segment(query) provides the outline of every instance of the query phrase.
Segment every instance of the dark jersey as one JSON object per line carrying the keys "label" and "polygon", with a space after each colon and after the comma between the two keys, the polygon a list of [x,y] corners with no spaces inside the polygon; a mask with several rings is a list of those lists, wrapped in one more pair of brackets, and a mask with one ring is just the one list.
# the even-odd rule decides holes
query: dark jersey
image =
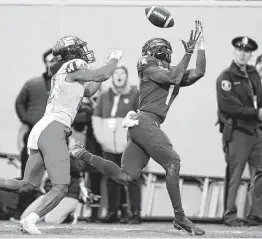
{"label": "dark jersey", "polygon": [[156,59],[150,56],[145,56],[140,58],[137,64],[137,68],[140,81],[140,93],[139,97],[140,109],[141,111],[145,111],[153,113],[161,117],[163,122],[165,120],[168,110],[170,106],[179,92],[180,85],[171,84],[170,82],[171,80],[169,75],[170,71],[163,67],[162,63]]}

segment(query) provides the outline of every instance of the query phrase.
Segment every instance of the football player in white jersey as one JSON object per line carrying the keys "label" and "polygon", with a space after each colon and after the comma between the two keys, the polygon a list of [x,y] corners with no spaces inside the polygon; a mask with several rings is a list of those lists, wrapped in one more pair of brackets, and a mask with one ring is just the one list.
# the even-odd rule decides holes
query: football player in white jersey
{"label": "football player in white jersey", "polygon": [[124,51],[118,49],[110,50],[107,55],[103,66],[97,69],[89,69],[88,64],[94,62],[95,59],[93,51],[87,48],[87,43],[74,36],[67,36],[60,39],[53,48],[53,54],[56,59],[56,63],[49,68],[52,75],[52,85],[45,113],[41,120],[35,125],[30,134],[28,141],[29,160],[28,158],[23,180],[0,178],[0,189],[4,190],[20,192],[26,192],[32,190],[40,185],[42,176],[46,168],[52,183],[52,189],[46,194],[41,203],[37,208],[19,223],[20,230],[29,234],[41,234],[41,232],[36,226],[37,221],[57,206],[66,194],[70,183],[70,159],[68,147],[68,138],[71,133],[71,127],[84,94],[91,96],[98,90],[102,82],[109,79],[122,55]]}

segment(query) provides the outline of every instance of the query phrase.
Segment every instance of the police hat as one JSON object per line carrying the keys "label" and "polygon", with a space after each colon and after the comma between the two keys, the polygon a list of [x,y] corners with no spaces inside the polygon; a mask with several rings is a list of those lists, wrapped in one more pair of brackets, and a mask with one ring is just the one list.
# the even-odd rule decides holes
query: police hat
{"label": "police hat", "polygon": [[258,47],[257,43],[252,39],[248,37],[244,36],[240,36],[242,37],[237,37],[232,40],[232,45],[235,47],[240,48],[251,51],[255,51]]}
{"label": "police hat", "polygon": [[256,60],[256,65],[261,62],[262,62],[262,55],[259,55]]}

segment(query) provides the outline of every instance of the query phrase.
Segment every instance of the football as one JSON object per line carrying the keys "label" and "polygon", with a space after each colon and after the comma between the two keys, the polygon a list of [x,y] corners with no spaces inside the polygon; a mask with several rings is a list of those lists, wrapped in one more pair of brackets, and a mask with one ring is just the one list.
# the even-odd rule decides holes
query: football
{"label": "football", "polygon": [[150,6],[152,7],[147,7],[145,10],[146,15],[149,21],[154,25],[160,28],[169,28],[174,26],[174,20],[169,11],[162,7],[156,6]]}

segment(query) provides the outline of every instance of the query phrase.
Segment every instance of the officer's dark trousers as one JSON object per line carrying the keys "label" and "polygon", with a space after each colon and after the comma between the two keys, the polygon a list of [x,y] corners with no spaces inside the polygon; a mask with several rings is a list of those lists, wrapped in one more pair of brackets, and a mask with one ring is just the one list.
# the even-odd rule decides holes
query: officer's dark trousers
{"label": "officer's dark trousers", "polygon": [[[119,209],[123,209],[123,207],[128,201],[126,197],[126,192],[124,186],[113,181],[112,179],[108,178],[107,184],[108,190],[108,211],[113,212],[117,211]],[[141,184],[140,180],[137,180],[133,183],[128,185],[128,196],[130,200],[130,207],[131,211],[140,211],[141,197],[141,191],[140,184]],[[111,161],[115,163],[119,166],[121,166],[121,160],[122,154],[114,154],[106,152],[103,153],[104,158]]]}
{"label": "officer's dark trousers", "polygon": [[236,219],[237,215],[236,199],[238,191],[239,186],[241,181],[241,177],[245,168],[247,161],[249,165],[254,171],[254,175],[253,182],[251,182],[252,189],[251,190],[252,193],[250,210],[247,215],[254,215],[262,217],[262,132],[257,132],[252,135],[242,131],[234,130],[233,132],[232,141],[228,145],[228,151],[226,156],[227,166],[225,202],[225,207],[224,220],[230,221]]}

